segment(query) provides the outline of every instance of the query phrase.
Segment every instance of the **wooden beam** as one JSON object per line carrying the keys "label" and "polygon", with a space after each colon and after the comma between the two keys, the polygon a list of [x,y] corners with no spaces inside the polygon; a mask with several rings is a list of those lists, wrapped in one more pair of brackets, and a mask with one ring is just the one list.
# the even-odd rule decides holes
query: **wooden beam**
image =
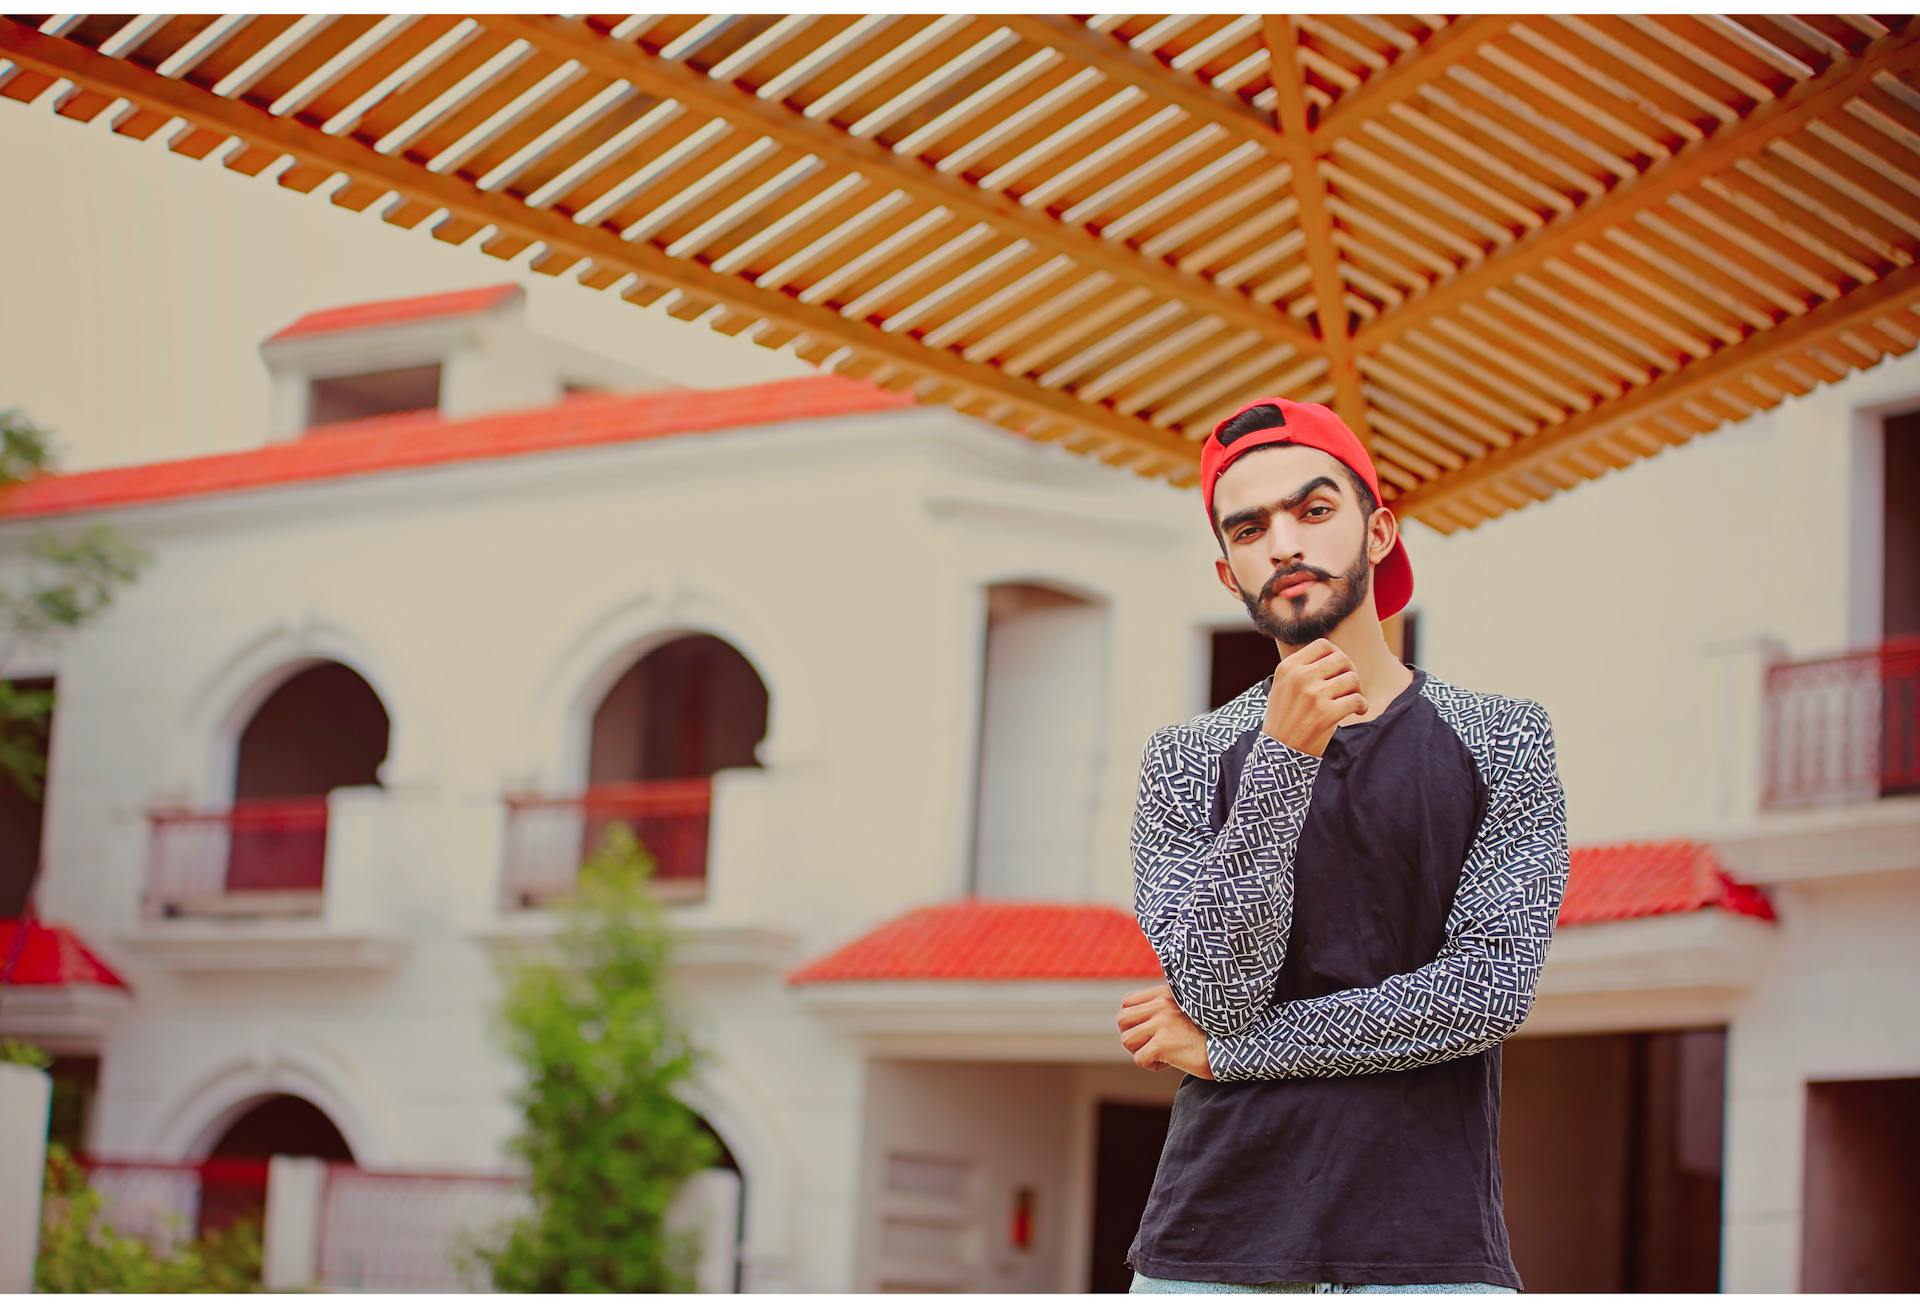
{"label": "wooden beam", "polygon": [[920,162],[900,156],[878,142],[852,136],[702,74],[682,64],[652,56],[636,44],[617,43],[580,21],[547,16],[482,13],[470,17],[491,30],[522,39],[550,54],[576,61],[604,77],[621,80],[699,112],[739,125],[801,154],[812,154],[835,167],[861,173],[973,221],[986,222],[1005,234],[1023,237],[1037,248],[1104,271],[1127,285],[1148,287],[1158,295],[1184,303],[1197,315],[1209,313],[1234,326],[1260,331],[1266,338],[1306,352],[1318,346],[1306,327],[1206,278],[1142,254],[1124,242],[1105,240],[1086,228],[1072,228],[1005,195],[981,189]]}
{"label": "wooden beam", "polygon": [[1319,148],[1324,153],[1338,140],[1384,114],[1393,105],[1413,96],[1421,87],[1442,77],[1448,69],[1478,53],[1481,48],[1504,34],[1517,18],[1509,14],[1456,15],[1449,24],[1417,49],[1401,54],[1383,71],[1366,79],[1357,89],[1336,99],[1313,129]]}
{"label": "wooden beam", "polygon": [[1027,423],[1047,428],[1074,427],[1123,450],[1160,475],[1191,478],[1197,447],[1176,433],[1132,417],[1080,402],[1056,391],[843,315],[668,254],[650,243],[626,241],[610,229],[575,223],[560,213],[529,207],[508,195],[484,191],[459,176],[435,173],[350,136],[331,136],[292,117],[277,117],[257,105],[216,95],[184,79],[168,78],[0,16],[0,56],[49,78],[67,78],[93,91],[126,100],[138,110],[184,119],[199,129],[293,158],[316,185],[335,172],[404,197],[398,208],[415,211],[410,227],[434,209],[447,209],[452,221],[495,227],[503,238],[486,246],[517,251],[538,240],[547,248],[536,270],[558,273],[587,260],[599,286],[631,273],[654,285],[672,286],[866,357],[1005,401]]}
{"label": "wooden beam", "polygon": [[1599,407],[1480,458],[1408,492],[1393,504],[1404,515],[1440,510],[1457,497],[1490,488],[1664,409],[1719,387],[1733,384],[1742,373],[1765,367],[1787,355],[1816,346],[1828,338],[1920,299],[1920,263],[1913,264],[1773,327],[1756,331],[1740,342],[1684,366]]}
{"label": "wooden beam", "polygon": [[1329,376],[1335,389],[1335,411],[1371,453],[1374,444],[1353,345],[1352,317],[1346,303],[1346,288],[1333,238],[1333,229],[1305,94],[1305,71],[1298,57],[1298,32],[1290,15],[1263,15],[1262,29],[1269,53],[1271,83],[1276,93],[1276,116],[1279,138],[1290,165],[1307,260],[1311,270],[1321,343],[1329,363]]}
{"label": "wooden beam", "polygon": [[1884,38],[1850,59],[1836,60],[1827,72],[1801,82],[1780,97],[1614,188],[1600,199],[1515,241],[1511,246],[1361,326],[1355,342],[1361,354],[1374,353],[1404,333],[1560,258],[1580,243],[1596,240],[1607,227],[1626,224],[1634,213],[1647,210],[1745,159],[1760,155],[1770,143],[1844,107],[1882,71],[1908,68],[1920,50],[1920,25],[1904,34]]}

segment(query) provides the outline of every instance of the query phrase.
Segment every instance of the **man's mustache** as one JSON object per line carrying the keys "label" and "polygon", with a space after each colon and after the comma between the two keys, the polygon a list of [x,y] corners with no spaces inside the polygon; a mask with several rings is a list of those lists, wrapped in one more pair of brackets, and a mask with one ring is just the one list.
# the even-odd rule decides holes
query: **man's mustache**
{"label": "man's mustache", "polygon": [[1263,588],[1260,597],[1263,601],[1274,597],[1281,588],[1308,576],[1325,584],[1332,584],[1333,575],[1317,568],[1303,566],[1277,572]]}

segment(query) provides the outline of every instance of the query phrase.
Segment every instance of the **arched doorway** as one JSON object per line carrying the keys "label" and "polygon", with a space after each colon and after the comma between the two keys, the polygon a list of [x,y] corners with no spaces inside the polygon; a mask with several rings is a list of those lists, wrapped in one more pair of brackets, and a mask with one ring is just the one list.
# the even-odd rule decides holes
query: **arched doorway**
{"label": "arched doorway", "polygon": [[589,749],[583,853],[596,848],[607,826],[624,821],[655,860],[656,888],[668,898],[689,899],[704,893],[713,774],[723,769],[758,766],[755,752],[767,729],[769,698],[764,682],[745,656],[729,643],[708,633],[677,638],[639,657],[609,689],[593,714]]}
{"label": "arched doorway", "polygon": [[325,1113],[309,1101],[289,1093],[263,1097],[243,1109],[221,1133],[200,1166],[200,1201],[196,1227],[204,1235],[246,1218],[264,1226],[269,1159],[276,1155],[307,1157],[347,1163],[355,1161],[344,1135]]}
{"label": "arched doorway", "polygon": [[528,795],[509,797],[509,825],[504,898],[510,908],[536,907],[570,892],[580,864],[598,849],[609,827],[619,822],[628,826],[654,863],[654,891],[663,899],[685,903],[705,897],[713,775],[725,769],[759,766],[755,751],[767,733],[770,693],[746,655],[718,636],[700,633],[677,637],[634,659],[592,707],[586,736],[585,787],[579,795],[561,797]]}
{"label": "arched doorway", "polygon": [[[331,661],[311,663],[288,676],[255,707],[234,741],[231,806],[226,813],[157,815],[155,835],[161,846],[156,864],[161,911],[170,915],[197,912],[281,915],[318,912],[324,876],[328,792],[344,787],[381,785],[379,770],[389,751],[391,725],[387,710],[370,684],[350,667]],[[208,877],[224,864],[224,875],[211,885]]]}
{"label": "arched doorway", "polygon": [[638,658],[605,694],[593,715],[589,751],[589,785],[709,777],[722,768],[756,766],[755,750],[767,731],[769,696],[759,674],[739,650],[714,635],[698,634],[678,638]]}

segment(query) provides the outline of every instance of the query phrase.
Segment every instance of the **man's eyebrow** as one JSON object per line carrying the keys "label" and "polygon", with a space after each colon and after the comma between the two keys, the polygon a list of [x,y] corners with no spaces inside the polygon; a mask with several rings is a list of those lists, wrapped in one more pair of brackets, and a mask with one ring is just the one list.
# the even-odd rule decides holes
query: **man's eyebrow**
{"label": "man's eyebrow", "polygon": [[1231,533],[1240,525],[1260,520],[1268,515],[1274,506],[1283,511],[1290,511],[1305,501],[1322,488],[1331,488],[1337,492],[1340,485],[1333,477],[1321,475],[1312,479],[1271,507],[1256,506],[1237,511],[1222,520],[1221,528],[1224,533]]}

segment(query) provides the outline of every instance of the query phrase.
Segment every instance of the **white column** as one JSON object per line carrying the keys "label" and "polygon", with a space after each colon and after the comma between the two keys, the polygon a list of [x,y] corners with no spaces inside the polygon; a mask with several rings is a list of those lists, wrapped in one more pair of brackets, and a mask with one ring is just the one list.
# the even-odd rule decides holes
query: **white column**
{"label": "white column", "polygon": [[18,1064],[0,1063],[0,1293],[31,1292],[37,1247],[52,1080],[43,1070]]}
{"label": "white column", "polygon": [[1785,644],[1769,633],[1755,634],[1713,643],[1702,648],[1712,667],[1716,690],[1709,718],[1715,743],[1713,812],[1719,821],[1733,824],[1752,820],[1760,811],[1764,782],[1766,742],[1765,678],[1768,667],[1787,656]]}
{"label": "white column", "polygon": [[263,1249],[263,1285],[267,1291],[301,1291],[316,1287],[318,1280],[318,1238],[325,1187],[326,1163],[319,1159],[276,1155],[270,1158]]}

